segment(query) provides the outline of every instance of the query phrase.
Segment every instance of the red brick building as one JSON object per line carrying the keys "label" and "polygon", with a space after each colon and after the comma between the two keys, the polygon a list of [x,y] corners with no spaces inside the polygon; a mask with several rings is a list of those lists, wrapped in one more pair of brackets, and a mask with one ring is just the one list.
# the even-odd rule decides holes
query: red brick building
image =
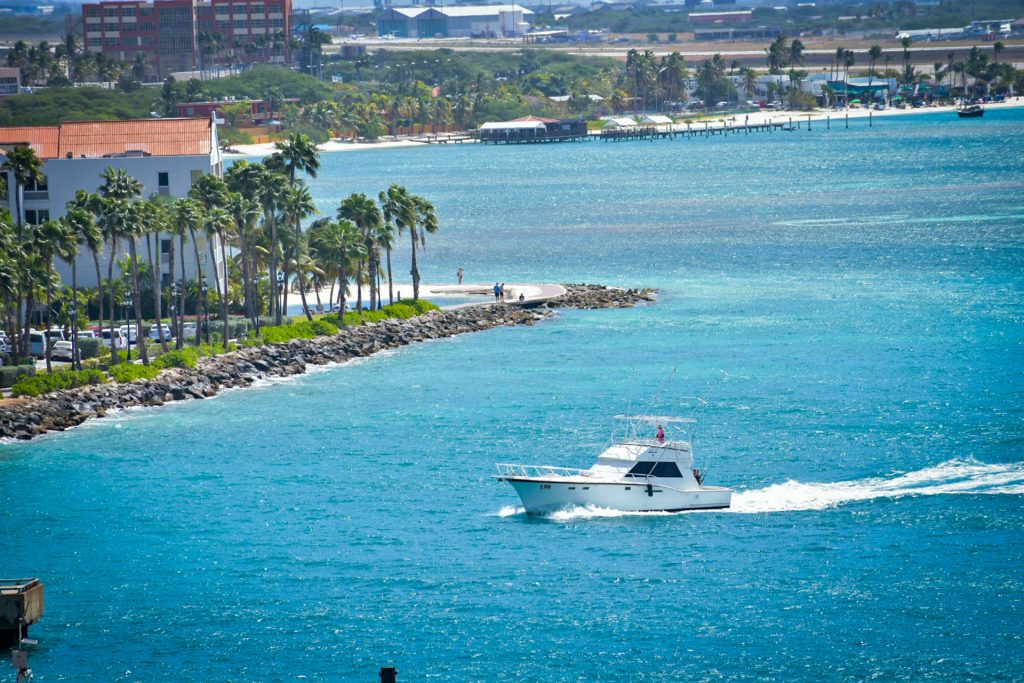
{"label": "red brick building", "polygon": [[288,38],[291,33],[291,0],[116,0],[85,4],[82,8],[86,48],[122,61],[133,62],[138,54],[145,55],[150,73],[162,78],[173,72],[259,63],[287,63],[289,56]]}

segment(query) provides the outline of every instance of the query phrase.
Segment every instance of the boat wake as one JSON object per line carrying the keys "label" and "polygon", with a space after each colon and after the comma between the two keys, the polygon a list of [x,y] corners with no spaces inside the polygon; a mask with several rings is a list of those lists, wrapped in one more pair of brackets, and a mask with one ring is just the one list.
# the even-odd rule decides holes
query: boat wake
{"label": "boat wake", "polygon": [[729,513],[751,513],[820,510],[852,502],[909,496],[967,494],[977,495],[990,494],[1024,495],[1024,462],[992,465],[969,459],[954,459],[932,467],[889,478],[880,477],[832,483],[805,483],[792,480],[760,489],[734,492]]}
{"label": "boat wake", "polygon": [[[910,496],[971,494],[976,495],[1024,495],[1024,462],[991,465],[968,459],[954,459],[932,467],[889,478],[877,477],[831,483],[807,483],[791,480],[759,489],[736,491],[733,495],[730,508],[714,512],[742,514],[822,510],[853,502]],[[672,513],[660,512],[628,512],[590,506],[568,508],[550,513],[544,517],[561,523],[587,519],[661,516],[702,513],[698,511]],[[524,507],[507,505],[496,514],[501,518],[525,514]]]}

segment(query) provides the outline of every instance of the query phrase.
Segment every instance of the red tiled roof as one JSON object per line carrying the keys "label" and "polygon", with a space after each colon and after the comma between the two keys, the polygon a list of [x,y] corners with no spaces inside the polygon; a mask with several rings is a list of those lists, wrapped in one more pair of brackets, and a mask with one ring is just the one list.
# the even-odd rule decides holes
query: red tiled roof
{"label": "red tiled roof", "polygon": [[152,156],[205,155],[211,152],[211,120],[207,118],[183,118],[179,119],[152,119],[113,121],[67,122],[60,124],[59,146],[57,154],[61,159],[70,153],[73,157],[101,157],[105,155],[121,155],[130,151],[141,151]]}
{"label": "red tiled roof", "polygon": [[41,158],[90,157],[121,156],[128,152],[140,152],[153,156],[206,155],[212,152],[211,120],[207,118],[169,118],[114,121],[65,122],[53,127],[22,127],[0,128],[0,145],[30,144]]}
{"label": "red tiled roof", "polygon": [[59,128],[55,127],[0,127],[0,146],[30,145],[40,158],[52,158],[57,157]]}

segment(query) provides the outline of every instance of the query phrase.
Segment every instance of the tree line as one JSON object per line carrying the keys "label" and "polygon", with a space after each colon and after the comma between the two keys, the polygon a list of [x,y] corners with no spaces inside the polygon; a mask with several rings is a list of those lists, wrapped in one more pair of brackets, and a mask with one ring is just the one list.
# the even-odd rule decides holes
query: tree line
{"label": "tree line", "polygon": [[[244,316],[257,331],[263,314],[282,325],[291,290],[297,290],[306,318],[313,320],[310,291],[323,309],[322,292],[329,292],[326,304],[345,310],[348,284],[357,286],[356,310],[364,310],[364,290],[370,310],[383,306],[385,276],[388,302],[393,304],[392,253],[399,235],[409,234],[413,297],[418,300],[420,280],[418,258],[428,235],[439,231],[438,217],[432,203],[395,184],[374,198],[354,193],[340,203],[335,216],[320,218],[304,229],[302,222],[318,213],[302,174],[316,178],[320,157],[313,140],[297,132],[276,145],[276,151],[259,163],[237,162],[221,178],[211,174],[200,177],[185,198],[141,197],[143,185],[119,168],[107,167],[97,192],[78,191],[60,218],[29,225],[22,220],[20,197],[24,187],[43,178],[43,164],[29,146],[10,150],[0,167],[14,178],[15,215],[0,211],[0,296],[3,324],[17,358],[29,356],[29,334],[37,301],[45,301],[45,328],[54,326],[55,296],[62,284],[53,266],[57,258],[71,264],[71,281],[60,322],[75,332],[88,318],[79,304],[95,304],[99,327],[113,332],[119,303],[129,309],[138,333],[138,355],[144,365],[151,360],[142,321],[144,308],[159,322],[167,310],[174,332],[165,339],[163,325],[157,325],[157,343],[165,353],[172,338],[178,349],[183,345],[186,308],[191,301],[196,318],[216,307],[222,322],[222,343],[227,349],[230,314]],[[94,291],[80,291],[76,261],[84,252],[90,253],[98,286]],[[225,268],[205,273],[200,248],[204,236],[212,265],[221,262]],[[160,281],[163,236],[169,240],[167,252],[168,282]],[[197,267],[189,279],[184,260],[188,244]],[[117,350],[111,347],[111,364],[120,360]],[[128,247],[124,259],[117,259],[124,243]],[[201,343],[198,331],[192,343]],[[143,295],[152,298],[144,307]]]}

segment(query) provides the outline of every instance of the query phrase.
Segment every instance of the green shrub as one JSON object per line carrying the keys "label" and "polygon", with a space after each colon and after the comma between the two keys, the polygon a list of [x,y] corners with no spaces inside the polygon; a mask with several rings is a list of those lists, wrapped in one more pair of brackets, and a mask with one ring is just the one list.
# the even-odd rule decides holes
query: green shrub
{"label": "green shrub", "polygon": [[180,350],[176,350],[157,356],[152,362],[152,366],[162,369],[171,367],[182,368],[195,368],[198,361],[199,355],[195,349],[191,348],[183,348]]}
{"label": "green shrub", "polygon": [[22,365],[0,366],[0,387],[5,388],[12,387],[22,376],[31,376],[35,374],[35,364],[24,364]]}
{"label": "green shrub", "polygon": [[106,376],[99,370],[90,369],[79,371],[66,370],[52,373],[21,377],[14,385],[12,389],[12,396],[29,396],[34,397],[64,389],[70,389],[91,384],[99,384],[108,382]]}
{"label": "green shrub", "polygon": [[397,304],[406,305],[414,308],[421,314],[433,311],[440,310],[440,307],[427,300],[419,299],[402,299],[395,303]]}
{"label": "green shrub", "polygon": [[81,359],[84,360],[98,357],[101,346],[100,340],[97,338],[83,338],[78,340],[77,344]]}
{"label": "green shrub", "polygon": [[388,315],[388,317],[403,319],[408,319],[420,314],[420,311],[416,308],[407,304],[399,302],[394,304],[384,306],[381,310]]}
{"label": "green shrub", "polygon": [[262,329],[262,337],[264,342],[274,344],[286,343],[292,339],[302,338],[309,339],[324,335],[338,334],[338,327],[325,319],[319,319],[312,321],[305,320],[295,323],[274,327],[267,327]]}
{"label": "green shrub", "polygon": [[161,369],[153,365],[147,366],[139,364],[127,363],[120,363],[110,368],[109,375],[117,382],[122,383],[130,382],[142,379],[153,379],[160,373]]}

